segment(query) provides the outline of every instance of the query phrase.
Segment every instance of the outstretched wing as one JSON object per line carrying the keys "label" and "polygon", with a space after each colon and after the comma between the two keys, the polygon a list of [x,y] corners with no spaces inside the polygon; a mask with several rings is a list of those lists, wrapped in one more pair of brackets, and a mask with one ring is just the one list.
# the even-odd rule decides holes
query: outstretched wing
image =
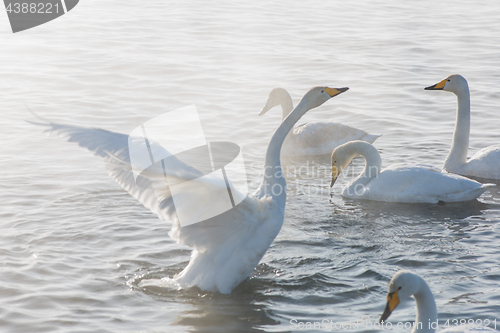
{"label": "outstretched wing", "polygon": [[[206,243],[217,242],[231,232],[227,225],[218,227],[217,219],[215,218],[203,223],[204,227],[193,225],[182,229],[174,203],[171,184],[176,184],[176,204],[181,206],[195,216],[203,216],[207,210],[214,209],[213,200],[228,195],[228,188],[232,191],[234,196],[242,196],[230,183],[213,176],[207,175],[203,176],[203,172],[172,156],[168,157],[168,163],[158,164],[152,168],[146,169],[136,180],[133,173],[129,151],[129,135],[117,133],[97,128],[88,128],[48,122],[44,123],[34,123],[46,127],[48,131],[67,138],[71,142],[76,142],[82,147],[86,148],[104,160],[110,176],[132,196],[162,219],[175,222],[169,235],[180,243],[195,247],[210,246]],[[150,151],[156,155],[168,155],[163,147],[153,142],[148,142]],[[196,187],[185,185],[196,178]],[[207,230],[207,226],[211,231]]]}

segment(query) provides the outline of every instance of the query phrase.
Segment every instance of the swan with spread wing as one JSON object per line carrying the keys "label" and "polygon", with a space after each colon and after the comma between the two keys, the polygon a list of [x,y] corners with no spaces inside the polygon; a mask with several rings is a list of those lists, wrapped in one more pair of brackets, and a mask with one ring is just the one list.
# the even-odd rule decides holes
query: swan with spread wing
{"label": "swan with spread wing", "polygon": [[[172,195],[164,182],[164,174],[151,171],[143,172],[137,184],[132,171],[128,147],[129,136],[105,130],[63,125],[50,122],[43,123],[50,130],[68,138],[68,141],[77,143],[105,160],[110,176],[122,186],[125,190],[162,219],[174,222],[169,235],[180,244],[184,244],[193,248],[191,258],[186,268],[170,280],[182,288],[197,287],[205,291],[219,292],[225,294],[229,293],[251,274],[279,232],[283,223],[286,198],[286,182],[281,170],[280,153],[282,145],[288,133],[299,119],[309,110],[319,106],[331,98],[348,90],[348,88],[315,87],[309,90],[299,103],[280,125],[270,140],[265,157],[264,175],[259,188],[252,194],[247,195],[237,206],[221,214],[202,222],[181,227],[175,210]],[[169,179],[193,179],[201,175],[200,171],[172,156],[165,172]],[[201,184],[209,189],[206,193],[222,192],[227,193],[228,183],[207,179]],[[201,209],[198,201],[192,200],[187,202],[193,210]],[[151,141],[150,146],[151,151],[165,149]],[[186,187],[186,193],[182,193],[184,200],[190,200],[190,189]]]}

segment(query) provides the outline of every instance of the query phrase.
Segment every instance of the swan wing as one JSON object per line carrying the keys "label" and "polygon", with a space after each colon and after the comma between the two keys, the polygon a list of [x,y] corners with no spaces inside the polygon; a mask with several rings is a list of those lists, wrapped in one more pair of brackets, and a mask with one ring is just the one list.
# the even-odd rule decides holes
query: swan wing
{"label": "swan wing", "polygon": [[[50,122],[43,124],[48,130],[66,138],[71,142],[75,142],[82,147],[86,148],[104,160],[110,176],[131,195],[147,208],[164,220],[175,221],[170,235],[180,243],[195,246],[203,243],[204,236],[199,238],[200,242],[197,242],[192,232],[186,234],[185,240],[179,231],[181,226],[175,206],[183,207],[183,211],[191,211],[190,219],[217,216],[214,212],[214,198],[228,197],[228,205],[232,204],[229,195],[240,199],[236,202],[240,204],[245,195],[232,185],[230,180],[225,181],[216,175],[210,174],[204,176],[202,172],[178,159],[174,156],[170,156],[164,168],[155,167],[147,169],[136,179],[132,170],[129,152],[129,139],[128,135],[95,128],[88,128],[54,123]],[[150,147],[153,153],[160,155],[161,151],[165,149],[160,145],[150,141]],[[175,192],[175,203],[172,192]],[[195,187],[191,182],[195,179]],[[195,227],[188,230],[195,230]]]}
{"label": "swan wing", "polygon": [[500,179],[500,145],[494,145],[485,148],[479,151],[471,157],[465,166],[467,175],[483,178],[490,179]]}
{"label": "swan wing", "polygon": [[445,173],[432,166],[424,165],[395,164],[385,169],[367,185],[364,195],[367,199],[392,202],[423,203],[452,202],[474,200],[487,190],[488,186],[458,175]]}
{"label": "swan wing", "polygon": [[[160,210],[175,210],[177,217],[168,235],[180,244],[194,247],[189,264],[179,275],[174,278],[175,282],[184,287],[196,286],[204,290],[225,293],[229,293],[250,275],[279,232],[283,221],[283,210],[278,209],[276,202],[270,197],[257,198],[253,195],[248,195],[234,205],[230,204],[229,189],[234,196],[234,188],[215,172],[198,178],[194,181],[184,182],[174,186],[166,187],[163,173],[153,169],[146,172],[145,177],[150,180],[160,203]],[[159,281],[145,281],[141,286],[154,285]],[[186,220],[194,219],[199,222],[186,225]]]}
{"label": "swan wing", "polygon": [[[136,182],[130,167],[130,158],[128,148],[128,135],[109,131],[97,128],[87,128],[48,122],[46,123],[34,123],[45,127],[47,132],[50,132],[66,138],[70,142],[75,142],[81,147],[86,148],[104,160],[109,174],[113,179],[131,195],[147,208],[164,220],[169,220],[172,213],[167,210],[161,210],[160,205],[154,192],[151,181],[146,178],[142,177]],[[196,170],[190,170],[195,174]],[[185,168],[189,171],[189,166]]]}
{"label": "swan wing", "polygon": [[293,128],[288,137],[283,151],[285,155],[318,155],[331,154],[336,147],[347,142],[357,140],[367,141],[371,143],[377,139],[380,135],[371,135],[362,130],[334,122],[312,122],[302,124]]}
{"label": "swan wing", "polygon": [[[174,157],[169,158],[166,168],[147,168],[135,181],[130,162],[128,146],[130,136],[105,130],[52,123],[45,123],[48,131],[54,132],[83,147],[104,159],[107,168],[111,177],[140,202],[164,220],[172,220],[173,224],[169,234],[178,243],[194,247],[191,259],[187,267],[174,279],[175,283],[184,287],[197,286],[203,290],[216,291],[228,293],[249,276],[269,247],[280,230],[283,220],[283,212],[270,197],[257,198],[251,194],[245,196],[229,183],[213,174],[204,175],[200,171]],[[182,207],[193,213],[191,217],[205,216],[219,198],[228,197],[228,188],[232,191],[234,198],[240,196],[240,200],[236,205],[221,213],[194,224],[182,225],[177,208]],[[150,143],[151,148],[155,153],[164,148],[154,143]],[[168,184],[177,183],[173,186],[166,186],[165,173],[168,178]],[[189,182],[196,178],[195,186]]]}

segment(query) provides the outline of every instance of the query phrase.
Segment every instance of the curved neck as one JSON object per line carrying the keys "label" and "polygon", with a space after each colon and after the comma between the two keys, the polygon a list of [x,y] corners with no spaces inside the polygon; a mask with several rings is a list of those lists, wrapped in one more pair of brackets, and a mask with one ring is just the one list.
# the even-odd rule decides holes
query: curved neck
{"label": "curved neck", "polygon": [[371,180],[379,175],[381,171],[382,166],[382,162],[380,154],[376,148],[372,145],[366,142],[356,141],[351,143],[355,148],[352,153],[352,157],[351,159],[358,155],[363,156],[366,162],[365,167],[362,173],[349,185],[349,189],[356,191],[355,193],[360,193],[360,191],[364,191],[364,185],[368,184]]}
{"label": "curved neck", "polygon": [[456,122],[451,148],[448,156],[445,162],[444,167],[445,169],[456,166],[463,165],[467,162],[467,156],[469,144],[470,122],[470,96],[468,87],[466,86],[461,91],[455,92],[458,102]]}
{"label": "curved neck", "polygon": [[284,92],[280,94],[279,99],[282,109],[282,120],[283,122],[292,111],[293,109],[293,102],[291,97],[288,92],[285,89]]}
{"label": "curved neck", "polygon": [[411,333],[435,333],[437,326],[437,309],[434,297],[428,285],[422,278],[418,277],[420,281],[420,287],[417,293],[414,294],[415,299],[417,308],[417,312],[414,327]]}
{"label": "curved neck", "polygon": [[303,99],[297,106],[281,124],[274,133],[268,146],[265,159],[264,176],[261,184],[257,192],[261,195],[269,195],[278,198],[278,203],[284,203],[286,200],[286,182],[282,172],[280,156],[282,145],[287,135],[296,123],[309,109]]}

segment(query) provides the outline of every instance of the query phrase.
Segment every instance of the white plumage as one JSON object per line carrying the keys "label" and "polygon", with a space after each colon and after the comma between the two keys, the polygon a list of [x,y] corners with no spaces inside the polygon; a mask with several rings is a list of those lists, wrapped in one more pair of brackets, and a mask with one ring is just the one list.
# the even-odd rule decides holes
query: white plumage
{"label": "white plumage", "polygon": [[364,199],[377,201],[415,203],[424,203],[453,202],[474,200],[487,190],[492,184],[483,184],[458,175],[445,173],[431,166],[425,165],[396,164],[388,167],[382,171],[382,161],[379,153],[375,147],[368,143],[361,141],[352,141],[336,148],[332,154],[332,186],[338,176],[347,166],[355,156],[360,155],[366,159],[366,165],[364,171],[343,189],[342,196],[354,199]]}
{"label": "white plumage", "polygon": [[[240,204],[226,212],[202,222],[181,227],[175,209],[169,188],[165,186],[165,177],[163,173],[147,170],[135,181],[131,166],[128,145],[129,136],[100,129],[93,129],[57,124],[45,121],[42,125],[48,126],[50,130],[68,138],[69,142],[76,142],[104,159],[111,177],[140,202],[164,220],[174,221],[169,235],[180,244],[184,244],[193,248],[190,262],[184,270],[172,279],[168,277],[162,281],[143,281],[142,285],[152,284],[157,285],[174,286],[183,288],[196,286],[203,290],[224,293],[229,293],[250,275],[279,232],[283,222],[286,197],[286,182],[281,172],[280,149],[287,134],[300,117],[309,110],[322,104],[334,96],[344,92],[348,88],[336,89],[324,87],[317,87],[308,91],[297,106],[275,132],[269,144],[265,159],[264,177],[260,186],[253,195],[248,195]],[[226,183],[217,179],[208,177],[200,185],[207,188],[196,189],[196,197],[200,198],[200,193],[209,193],[197,201],[189,200],[191,196],[189,186],[180,195],[194,212],[205,207],[200,201],[209,202],[217,191],[227,194],[228,189]],[[165,171],[169,181],[193,179],[203,175],[200,171],[174,157],[170,157],[168,167]],[[164,148],[153,142],[149,142],[151,150],[155,156]]]}
{"label": "white plumage", "polygon": [[[372,143],[381,135],[375,135],[369,134],[364,131],[338,123],[329,121],[323,122],[312,122],[294,126],[286,138],[282,148],[282,156],[309,156],[331,154],[334,148],[349,141],[358,140],[362,140]],[[282,109],[282,122],[293,109],[293,102],[288,92],[282,88],[274,88],[271,92],[265,105],[259,115],[263,115],[273,107],[281,105]]]}

